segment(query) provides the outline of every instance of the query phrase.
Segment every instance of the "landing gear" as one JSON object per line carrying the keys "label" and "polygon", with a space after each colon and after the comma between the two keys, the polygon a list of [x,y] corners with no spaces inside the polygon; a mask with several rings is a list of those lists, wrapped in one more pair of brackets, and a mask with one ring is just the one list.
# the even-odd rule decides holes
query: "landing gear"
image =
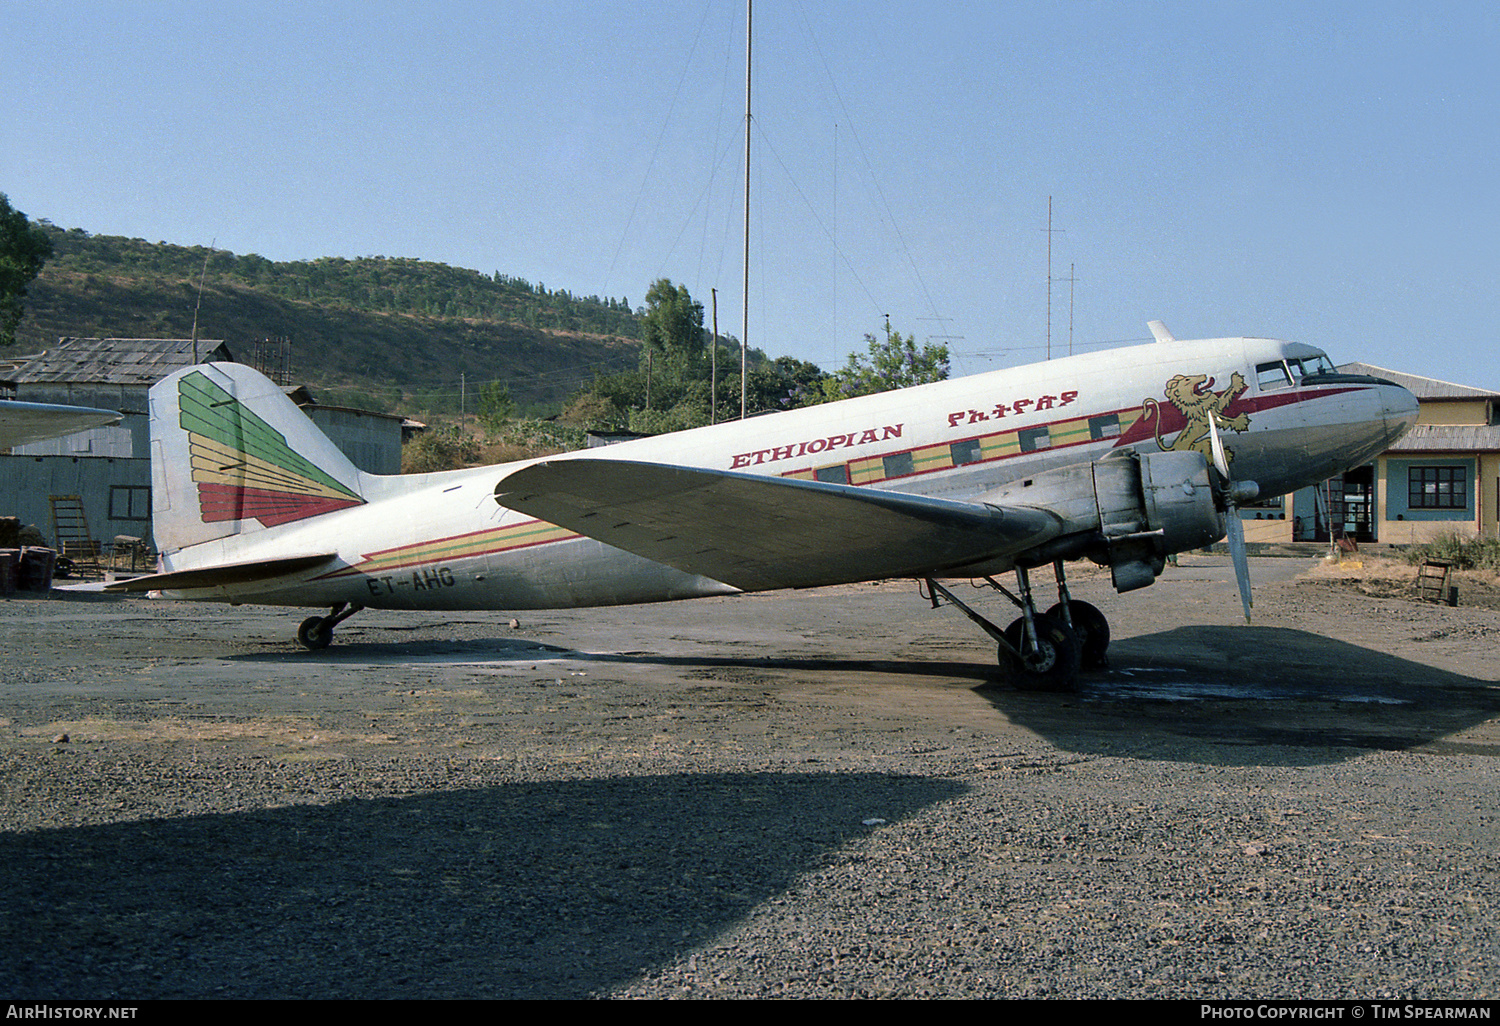
{"label": "landing gear", "polygon": [[1034,643],[1026,630],[1025,616],[1015,620],[1005,632],[1006,640],[1020,658],[1012,657],[1013,665],[1019,665],[1021,672],[1011,676],[1018,689],[1034,691],[1071,691],[1076,689],[1076,679],[1081,659],[1081,650],[1077,635],[1063,624],[1044,614],[1034,616],[1035,639]]}
{"label": "landing gear", "polygon": [[313,616],[304,620],[298,628],[297,639],[300,645],[306,649],[312,651],[324,649],[332,642],[332,628],[325,625],[325,618],[320,616]]}
{"label": "landing gear", "polygon": [[342,603],[332,607],[329,615],[309,617],[300,624],[297,633],[298,644],[310,651],[318,651],[326,648],[331,644],[333,627],[365,607],[346,603]]}
{"label": "landing gear", "polygon": [[1074,632],[1078,637],[1081,649],[1081,666],[1085,669],[1104,669],[1108,667],[1107,650],[1110,638],[1110,632],[1108,622],[1101,611],[1089,603],[1077,600],[1068,600],[1054,605],[1045,614],[1054,621],[1070,622]]}
{"label": "landing gear", "polygon": [[983,578],[987,584],[1008,597],[1023,613],[1003,631],[962,602],[952,592],[932,578],[927,579],[928,593],[935,608],[940,595],[956,606],[997,641],[1000,670],[1022,691],[1075,691],[1080,667],[1097,668],[1107,667],[1108,623],[1095,606],[1069,598],[1061,560],[1054,563],[1060,601],[1045,613],[1037,612],[1031,593],[1028,570],[1018,567],[1016,571],[1019,596],[1011,593],[991,577]]}

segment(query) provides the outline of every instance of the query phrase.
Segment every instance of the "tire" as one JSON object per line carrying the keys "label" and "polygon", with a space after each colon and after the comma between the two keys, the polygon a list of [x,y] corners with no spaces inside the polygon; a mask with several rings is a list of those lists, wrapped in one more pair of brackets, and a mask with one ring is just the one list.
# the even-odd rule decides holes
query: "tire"
{"label": "tire", "polygon": [[1081,650],[1077,636],[1062,623],[1040,613],[1035,618],[1039,646],[1035,652],[1031,651],[1026,639],[1024,618],[1017,618],[1005,632],[1006,639],[1023,655],[1022,665],[1012,680],[1018,689],[1028,691],[1051,692],[1068,692],[1076,690],[1078,672],[1081,659]]}
{"label": "tire", "polygon": [[297,639],[300,645],[311,652],[325,649],[330,645],[332,638],[332,629],[326,626],[324,617],[314,616],[304,620],[298,628]]}
{"label": "tire", "polygon": [[[1081,646],[1081,667],[1085,669],[1103,669],[1108,667],[1107,650],[1110,640],[1110,630],[1107,620],[1101,611],[1087,602],[1072,600],[1069,604],[1073,628]],[[1062,604],[1058,603],[1047,611],[1048,617],[1059,623],[1065,623],[1062,614]]]}

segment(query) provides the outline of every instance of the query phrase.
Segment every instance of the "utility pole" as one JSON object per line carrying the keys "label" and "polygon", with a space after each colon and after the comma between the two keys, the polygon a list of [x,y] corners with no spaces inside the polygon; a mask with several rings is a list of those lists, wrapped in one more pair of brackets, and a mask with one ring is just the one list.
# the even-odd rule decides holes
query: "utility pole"
{"label": "utility pole", "polygon": [[747,373],[750,245],[751,133],[751,51],[753,0],[746,0],[745,135],[744,230],[741,360],[741,420],[745,419],[747,412]]}
{"label": "utility pole", "polygon": [[717,359],[718,341],[717,318],[717,288],[711,288],[712,310],[712,334],[710,412],[711,424],[716,424],[717,380]]}
{"label": "utility pole", "polygon": [[1069,297],[1069,321],[1068,344],[1068,355],[1073,355],[1074,305],[1074,283],[1076,279],[1074,264],[1070,263],[1069,277],[1065,279],[1054,279],[1058,281],[1066,281],[1070,284]]}
{"label": "utility pole", "polygon": [[212,240],[208,251],[205,255],[203,266],[200,274],[200,278],[192,325],[192,358],[194,366],[199,363],[198,334],[198,320],[208,263],[216,242],[216,237]]}
{"label": "utility pole", "polygon": [[1070,357],[1073,353],[1074,300],[1074,285],[1076,281],[1075,265],[1070,262],[1070,275],[1069,279],[1070,289],[1069,322],[1069,348],[1068,350]]}
{"label": "utility pole", "polygon": [[1046,359],[1051,360],[1051,290],[1053,281],[1052,272],[1052,234],[1065,230],[1052,228],[1052,198],[1049,194],[1048,201],[1048,219],[1046,231],[1047,235],[1047,293],[1046,312]]}

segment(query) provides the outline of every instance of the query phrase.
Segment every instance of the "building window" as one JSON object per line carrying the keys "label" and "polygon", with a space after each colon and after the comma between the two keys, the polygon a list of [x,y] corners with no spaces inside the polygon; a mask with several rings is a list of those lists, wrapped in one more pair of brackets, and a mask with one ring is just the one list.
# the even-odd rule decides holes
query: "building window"
{"label": "building window", "polygon": [[1425,466],[1408,468],[1408,508],[1413,509],[1467,509],[1466,466]]}
{"label": "building window", "polygon": [[1256,519],[1265,519],[1267,514],[1272,514],[1272,518],[1284,518],[1284,496],[1258,497],[1252,501],[1240,504],[1239,509],[1243,512],[1254,512]]}
{"label": "building window", "polygon": [[146,486],[110,486],[110,507],[109,518],[113,520],[149,520],[151,515],[151,503],[150,488]]}

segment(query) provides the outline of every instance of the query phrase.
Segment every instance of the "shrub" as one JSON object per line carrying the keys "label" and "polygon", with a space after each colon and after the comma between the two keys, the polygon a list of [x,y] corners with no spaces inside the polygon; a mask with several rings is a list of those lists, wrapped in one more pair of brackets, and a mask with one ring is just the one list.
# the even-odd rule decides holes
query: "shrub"
{"label": "shrub", "polygon": [[475,464],[480,460],[479,444],[474,438],[460,433],[455,429],[442,429],[425,432],[405,445],[402,452],[402,473],[408,474],[433,472],[456,469]]}
{"label": "shrub", "polygon": [[1426,543],[1412,546],[1406,552],[1406,559],[1412,563],[1421,563],[1429,559],[1449,562],[1459,569],[1470,570],[1475,569],[1493,571],[1500,571],[1500,542],[1494,539],[1464,538],[1450,532]]}

